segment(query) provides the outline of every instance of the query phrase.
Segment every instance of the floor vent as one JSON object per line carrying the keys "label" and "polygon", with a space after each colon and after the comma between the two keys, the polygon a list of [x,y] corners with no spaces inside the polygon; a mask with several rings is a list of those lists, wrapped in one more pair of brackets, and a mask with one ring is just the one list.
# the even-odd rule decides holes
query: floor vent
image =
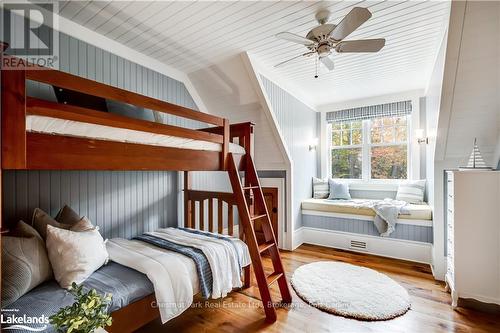
{"label": "floor vent", "polygon": [[357,249],[366,249],[367,247],[367,246],[366,242],[362,241],[351,240],[350,243],[350,248]]}

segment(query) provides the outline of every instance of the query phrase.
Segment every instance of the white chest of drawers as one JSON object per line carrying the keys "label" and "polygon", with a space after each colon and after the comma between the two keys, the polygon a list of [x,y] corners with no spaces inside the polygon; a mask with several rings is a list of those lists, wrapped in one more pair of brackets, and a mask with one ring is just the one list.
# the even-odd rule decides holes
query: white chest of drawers
{"label": "white chest of drawers", "polygon": [[451,291],[452,299],[452,304],[455,308],[459,298],[475,299],[482,302],[500,304],[500,171],[447,171],[446,180],[445,202],[446,238],[447,269],[446,278],[447,288]]}

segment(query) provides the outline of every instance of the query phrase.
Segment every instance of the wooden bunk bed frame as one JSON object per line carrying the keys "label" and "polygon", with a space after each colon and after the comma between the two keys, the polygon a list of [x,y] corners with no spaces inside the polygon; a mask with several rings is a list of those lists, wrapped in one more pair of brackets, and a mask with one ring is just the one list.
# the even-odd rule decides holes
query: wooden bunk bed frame
{"label": "wooden bunk bed frame", "polygon": [[[233,206],[237,206],[240,220],[239,237],[245,240],[248,246],[267,321],[274,322],[276,318],[275,304],[271,298],[269,286],[277,280],[284,304],[292,302],[290,292],[255,167],[252,160],[254,123],[230,124],[226,119],[162,101],[59,71],[30,65],[30,69],[2,69],[1,86],[1,170],[161,170],[184,171],[184,226],[223,233],[226,229],[223,223],[223,201],[228,204],[228,216],[227,233],[234,236]],[[167,135],[222,144],[222,152],[186,149],[91,139],[69,136],[28,132],[26,126],[26,115],[36,115]],[[215,127],[196,130],[145,121],[75,106],[47,101],[27,96],[26,87],[27,79],[90,95],[122,102],[144,108],[210,124]],[[133,331],[159,316],[158,309],[154,307],[154,294],[113,312],[113,325],[106,329],[111,332],[124,332]],[[192,190],[189,171],[228,171],[233,193]],[[270,275],[266,275],[260,258],[266,251],[270,255],[275,271]],[[266,242],[259,244],[255,236],[253,221],[261,219]],[[246,154],[237,160],[229,150],[229,142],[236,142],[245,148]],[[250,287],[250,266],[244,272],[244,287]],[[209,218],[205,226],[204,215],[204,201],[208,201]],[[11,63],[23,60],[3,54]],[[217,202],[215,215],[219,218],[214,222],[214,202]],[[245,174],[243,184],[240,175],[241,170]],[[195,223],[197,214],[199,223]]]}

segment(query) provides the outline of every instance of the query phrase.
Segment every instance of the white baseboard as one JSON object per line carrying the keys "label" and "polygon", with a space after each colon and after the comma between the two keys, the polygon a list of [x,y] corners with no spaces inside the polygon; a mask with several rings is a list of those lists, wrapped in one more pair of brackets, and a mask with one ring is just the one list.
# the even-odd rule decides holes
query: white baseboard
{"label": "white baseboard", "polygon": [[[388,238],[337,231],[306,227],[302,227],[295,231],[294,238],[294,249],[304,243],[329,247],[371,254],[429,264],[432,262],[432,244],[420,242]],[[351,247],[351,240],[366,243],[366,249],[355,248]]]}
{"label": "white baseboard", "polygon": [[294,231],[293,238],[293,242],[292,251],[294,250],[304,243],[304,227],[302,227],[297,230]]}
{"label": "white baseboard", "polygon": [[457,295],[459,299],[471,299],[476,300],[483,303],[500,305],[500,298],[493,297],[489,296],[481,295],[473,293],[469,293],[457,291]]}

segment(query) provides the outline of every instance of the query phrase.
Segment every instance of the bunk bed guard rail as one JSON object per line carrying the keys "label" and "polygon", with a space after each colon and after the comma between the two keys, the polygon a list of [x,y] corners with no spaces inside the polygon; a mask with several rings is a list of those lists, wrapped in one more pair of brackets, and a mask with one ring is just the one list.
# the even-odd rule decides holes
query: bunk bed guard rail
{"label": "bunk bed guard rail", "polygon": [[[247,154],[252,152],[253,123],[238,124],[230,126],[227,119],[166,102],[56,70],[30,65],[29,69],[2,69],[1,87],[2,107],[2,169],[77,169],[100,170],[174,170],[178,171],[211,170],[226,170],[226,166],[230,143],[237,138],[239,144],[245,148]],[[26,131],[26,118],[28,114],[82,122],[93,124],[166,135],[195,140],[200,140],[221,145],[221,152],[166,147],[79,138],[68,136],[35,133]],[[26,85],[27,79],[98,97],[117,101],[148,109],[205,123],[216,126],[198,130],[140,120],[72,105],[52,102],[27,96]],[[10,62],[22,60],[3,53],[2,57],[11,57]]]}

